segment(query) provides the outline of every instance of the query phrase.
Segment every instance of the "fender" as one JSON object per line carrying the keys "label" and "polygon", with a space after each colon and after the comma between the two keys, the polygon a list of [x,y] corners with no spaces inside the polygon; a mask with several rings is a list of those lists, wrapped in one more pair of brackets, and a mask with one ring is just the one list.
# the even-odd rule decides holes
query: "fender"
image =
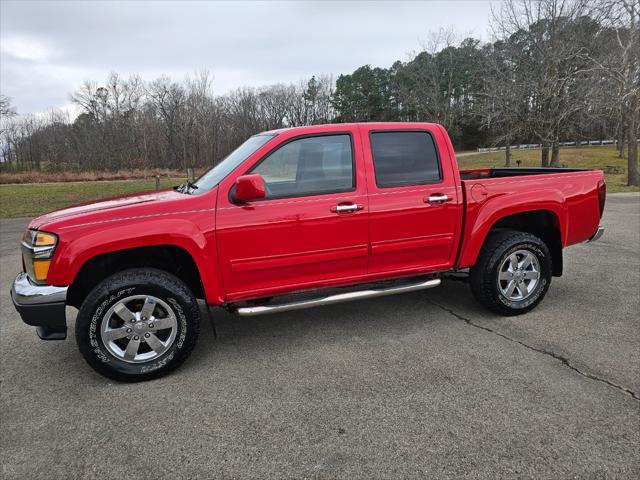
{"label": "fender", "polygon": [[548,211],[553,214],[560,231],[562,247],[565,247],[567,227],[567,208],[564,195],[558,189],[540,189],[533,192],[528,190],[524,192],[503,191],[492,196],[483,203],[476,203],[467,196],[470,201],[468,205],[466,225],[471,231],[465,231],[461,248],[461,252],[457,268],[468,268],[474,265],[486,238],[492,227],[501,219],[516,214],[537,211]]}
{"label": "fender", "polygon": [[166,245],[182,248],[193,258],[201,279],[208,304],[223,304],[224,294],[218,274],[214,230],[203,232],[192,219],[166,217],[162,218],[155,217],[147,220],[123,221],[116,225],[110,222],[98,226],[81,227],[58,246],[50,270],[51,274],[47,281],[53,285],[64,286],[72,284],[81,268],[87,261],[99,255],[137,247],[161,246]]}

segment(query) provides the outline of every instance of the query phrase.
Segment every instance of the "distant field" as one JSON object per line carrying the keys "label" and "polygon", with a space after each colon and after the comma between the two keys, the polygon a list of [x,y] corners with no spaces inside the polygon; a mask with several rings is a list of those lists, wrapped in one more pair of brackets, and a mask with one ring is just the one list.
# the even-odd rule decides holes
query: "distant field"
{"label": "distant field", "polygon": [[[126,169],[114,171],[66,171],[54,172],[48,171],[46,163],[41,171],[16,171],[6,170],[0,171],[0,184],[54,183],[67,182],[78,182],[132,180],[145,180],[152,179],[159,175],[162,178],[179,178],[185,175],[183,171],[156,168],[146,169]],[[195,174],[202,173],[202,169]]]}
{"label": "distant field", "polygon": [[[627,187],[627,162],[626,158],[621,159],[617,157],[617,152],[613,146],[593,146],[580,148],[565,148],[560,150],[560,163],[573,168],[602,169],[606,166],[613,166],[622,167],[624,174],[606,174],[607,188],[608,193],[638,191],[638,187]],[[505,152],[495,152],[476,154],[469,152],[463,152],[457,160],[461,169],[467,169],[504,166]],[[520,159],[522,167],[541,167],[541,150],[513,150],[512,155],[512,166],[516,166],[516,161]]]}
{"label": "distant field", "polygon": [[[0,217],[8,218],[17,217],[31,217],[78,203],[82,203],[103,198],[155,189],[155,180],[149,180],[138,180],[90,181],[75,183],[54,183],[19,185],[0,185]],[[606,175],[608,192],[638,191],[637,187],[626,187],[626,159],[618,159],[614,147],[601,147],[569,148],[562,149],[560,153],[560,161],[569,167],[601,169],[608,165],[622,167],[625,173]],[[480,168],[504,165],[504,152],[496,152],[477,154],[470,152],[463,152],[458,159],[460,168]],[[540,166],[540,150],[523,150],[513,152],[512,163],[515,167],[517,160],[521,160],[524,167]],[[162,178],[161,183],[163,189],[180,183],[184,180]]]}
{"label": "distant field", "polygon": [[[17,185],[0,185],[0,217],[6,218],[23,217],[31,217],[78,203],[83,203],[103,198],[155,189],[155,180],[135,180],[133,181],[101,181],[77,183],[60,183]],[[161,179],[161,188],[167,188],[185,181],[178,179],[165,179]]]}

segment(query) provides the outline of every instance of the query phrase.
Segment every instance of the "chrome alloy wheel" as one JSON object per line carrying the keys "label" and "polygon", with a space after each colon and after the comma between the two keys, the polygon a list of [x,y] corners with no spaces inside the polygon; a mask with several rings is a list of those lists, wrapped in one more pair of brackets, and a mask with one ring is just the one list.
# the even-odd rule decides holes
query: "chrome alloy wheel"
{"label": "chrome alloy wheel", "polygon": [[521,301],[529,297],[534,291],[540,280],[540,265],[536,256],[531,252],[527,250],[517,250],[509,255],[501,265],[498,276],[498,287],[503,296],[512,301]]}
{"label": "chrome alloy wheel", "polygon": [[135,295],[123,299],[112,306],[107,312],[102,321],[100,331],[101,340],[109,352],[118,359],[130,363],[142,363],[154,360],[163,354],[171,347],[177,336],[177,319],[175,313],[168,304],[156,297],[148,295]]}

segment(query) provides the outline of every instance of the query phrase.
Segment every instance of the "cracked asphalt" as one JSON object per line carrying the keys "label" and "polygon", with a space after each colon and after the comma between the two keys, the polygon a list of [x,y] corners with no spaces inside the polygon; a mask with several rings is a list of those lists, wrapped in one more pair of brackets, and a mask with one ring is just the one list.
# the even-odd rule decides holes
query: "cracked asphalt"
{"label": "cracked asphalt", "polygon": [[[609,195],[603,223],[608,230],[599,242],[571,247],[565,251],[565,276],[554,279],[547,298],[536,310],[524,316],[505,318],[488,313],[475,303],[466,284],[448,280],[438,289],[277,315],[240,319],[214,309],[219,339],[205,323],[195,354],[180,370],[160,380],[139,384],[116,384],[97,375],[81,360],[72,335],[64,342],[41,342],[14,312],[7,291],[20,265],[18,241],[27,219],[0,220],[0,430],[2,478],[383,478],[638,478],[640,474],[640,195]],[[68,309],[71,332],[75,311]]]}

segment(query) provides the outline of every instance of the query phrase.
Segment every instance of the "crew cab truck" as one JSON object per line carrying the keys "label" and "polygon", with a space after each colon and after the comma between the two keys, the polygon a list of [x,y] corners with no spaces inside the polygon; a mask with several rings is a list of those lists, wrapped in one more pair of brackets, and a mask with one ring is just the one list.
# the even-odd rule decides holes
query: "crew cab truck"
{"label": "crew cab truck", "polygon": [[190,354],[198,337],[200,316],[197,298],[212,306],[223,306],[241,316],[276,312],[436,287],[447,272],[468,274],[472,292],[479,302],[498,315],[514,315],[528,312],[542,301],[553,277],[563,274],[563,247],[598,238],[604,231],[599,225],[605,202],[605,181],[601,170],[501,168],[459,171],[451,141],[442,125],[425,123],[366,123],[311,126],[266,132],[253,136],[196,181],[169,190],[116,198],[64,209],[31,220],[22,239],[23,271],[16,278],[11,291],[13,302],[25,323],[35,326],[41,339],[65,339],[66,333],[65,305],[79,308],[74,329],[81,354],[96,371],[116,380],[137,381],[160,376],[178,367]]}

